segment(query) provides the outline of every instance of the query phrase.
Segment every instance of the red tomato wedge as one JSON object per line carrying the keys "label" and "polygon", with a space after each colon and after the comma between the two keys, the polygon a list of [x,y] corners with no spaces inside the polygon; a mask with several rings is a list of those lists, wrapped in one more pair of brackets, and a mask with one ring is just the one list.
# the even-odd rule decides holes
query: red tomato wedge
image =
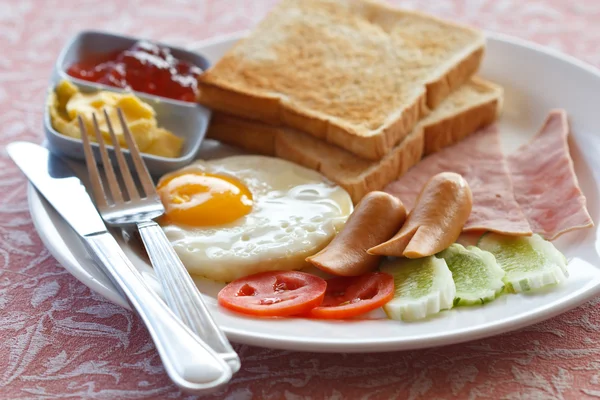
{"label": "red tomato wedge", "polygon": [[306,273],[295,271],[270,271],[247,276],[234,281],[223,288],[218,295],[218,301],[221,306],[242,313],[265,317],[281,317],[308,313],[312,309],[322,303],[327,285],[326,281],[319,277]]}
{"label": "red tomato wedge", "polygon": [[323,303],[319,306],[311,310],[308,314],[309,317],[325,319],[343,319],[353,317],[376,309],[382,306],[388,302],[393,298],[394,290],[394,281],[392,276],[387,273],[376,272],[354,277],[338,277],[327,280],[327,287]]}

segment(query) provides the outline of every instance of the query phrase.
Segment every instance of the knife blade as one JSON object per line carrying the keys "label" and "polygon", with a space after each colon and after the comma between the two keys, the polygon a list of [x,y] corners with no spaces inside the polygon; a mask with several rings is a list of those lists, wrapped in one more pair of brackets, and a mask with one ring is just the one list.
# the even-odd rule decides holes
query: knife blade
{"label": "knife blade", "polygon": [[178,319],[158,296],[144,281],[141,275],[127,257],[115,239],[108,231],[101,217],[81,181],[66,163],[43,147],[29,142],[12,142],[7,147],[8,154],[25,174],[29,180],[67,222],[82,238],[96,261],[103,267],[117,287],[121,289],[144,322],[154,342],[167,373],[174,383],[185,391],[197,394],[204,394],[214,392],[227,383],[232,378],[232,372],[228,364],[211,348]]}
{"label": "knife blade", "polygon": [[27,142],[14,142],[7,145],[7,150],[9,155],[29,180],[43,195],[48,201],[78,234],[82,237],[108,231],[93,202],[82,183],[75,173],[65,162],[45,148],[36,144]]}

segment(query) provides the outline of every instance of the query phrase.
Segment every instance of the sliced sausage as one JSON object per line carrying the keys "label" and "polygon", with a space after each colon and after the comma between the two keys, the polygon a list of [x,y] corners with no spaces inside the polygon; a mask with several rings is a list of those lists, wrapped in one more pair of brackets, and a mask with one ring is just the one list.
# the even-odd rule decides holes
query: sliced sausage
{"label": "sliced sausage", "polygon": [[461,175],[449,172],[443,172],[432,177],[423,187],[417,199],[415,207],[409,215],[404,225],[394,237],[387,241],[369,249],[368,253],[373,255],[415,258],[430,256],[444,250],[457,240],[470,214],[472,206],[472,194],[467,182]]}
{"label": "sliced sausage", "polygon": [[377,268],[382,257],[367,254],[366,250],[377,244],[389,239],[402,225],[406,217],[406,211],[401,201],[395,197],[383,192],[374,191],[368,194],[360,201],[340,232],[325,248],[315,255],[309,257],[305,260],[327,273],[340,276],[358,276]]}

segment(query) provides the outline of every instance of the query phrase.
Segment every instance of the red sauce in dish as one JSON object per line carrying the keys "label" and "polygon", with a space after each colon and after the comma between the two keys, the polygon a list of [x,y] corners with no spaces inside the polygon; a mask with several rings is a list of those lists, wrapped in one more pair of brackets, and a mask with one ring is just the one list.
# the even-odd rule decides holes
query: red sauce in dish
{"label": "red sauce in dish", "polygon": [[201,68],[176,58],[171,54],[169,49],[146,41],[139,41],[127,50],[108,53],[95,58],[81,61],[70,66],[67,72],[70,76],[84,80],[109,85],[114,87],[125,88],[177,100],[192,102],[196,100],[198,93],[198,86],[197,79],[203,72]]}

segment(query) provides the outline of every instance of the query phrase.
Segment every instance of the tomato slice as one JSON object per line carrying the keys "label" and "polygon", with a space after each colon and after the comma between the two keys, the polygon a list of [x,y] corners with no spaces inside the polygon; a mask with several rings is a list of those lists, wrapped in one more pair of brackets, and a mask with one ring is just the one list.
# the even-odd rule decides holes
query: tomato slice
{"label": "tomato slice", "polygon": [[297,271],[270,271],[247,276],[234,281],[223,288],[218,295],[218,301],[221,306],[242,313],[266,317],[279,317],[303,314],[322,303],[327,285],[326,281],[314,275]]}
{"label": "tomato slice", "polygon": [[327,280],[327,287],[323,303],[319,306],[311,310],[308,314],[309,317],[327,319],[343,319],[352,317],[369,312],[382,306],[393,298],[394,290],[394,281],[392,276],[388,274],[379,272],[375,272],[355,277],[338,277]]}

